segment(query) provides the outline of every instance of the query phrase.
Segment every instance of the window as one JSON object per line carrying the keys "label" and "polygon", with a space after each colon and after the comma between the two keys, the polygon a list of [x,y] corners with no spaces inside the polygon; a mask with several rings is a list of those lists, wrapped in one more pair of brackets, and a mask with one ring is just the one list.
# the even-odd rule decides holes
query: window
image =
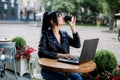
{"label": "window", "polygon": [[11,3],[11,7],[13,8],[14,7],[14,3]]}
{"label": "window", "polygon": [[11,1],[11,3],[14,3],[16,1],[12,0]]}
{"label": "window", "polygon": [[2,18],[2,12],[0,10],[0,21]]}
{"label": "window", "polygon": [[1,0],[2,2],[6,2],[6,0]]}
{"label": "window", "polygon": [[20,0],[19,3],[21,5],[23,5],[23,0]]}
{"label": "window", "polygon": [[8,6],[7,4],[4,4],[4,8],[5,10],[9,7]]}
{"label": "window", "polygon": [[11,10],[11,18],[14,18],[15,17],[14,10]]}
{"label": "window", "polygon": [[34,7],[36,7],[36,2],[34,2]]}
{"label": "window", "polygon": [[30,2],[28,0],[27,5],[28,6],[30,6]]}

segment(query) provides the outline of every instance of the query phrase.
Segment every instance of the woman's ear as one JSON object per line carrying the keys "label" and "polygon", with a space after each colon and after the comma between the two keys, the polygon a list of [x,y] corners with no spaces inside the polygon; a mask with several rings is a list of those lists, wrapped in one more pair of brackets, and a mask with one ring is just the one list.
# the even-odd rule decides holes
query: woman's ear
{"label": "woman's ear", "polygon": [[50,24],[53,24],[53,20],[49,21],[52,23]]}
{"label": "woman's ear", "polygon": [[53,21],[52,19],[51,21],[50,21],[53,26],[57,25],[53,22]]}

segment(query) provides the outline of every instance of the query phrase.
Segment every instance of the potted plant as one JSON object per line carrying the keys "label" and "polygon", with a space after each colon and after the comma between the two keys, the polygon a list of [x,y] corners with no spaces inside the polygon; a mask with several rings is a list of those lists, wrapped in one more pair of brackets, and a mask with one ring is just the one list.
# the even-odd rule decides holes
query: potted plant
{"label": "potted plant", "polygon": [[[27,45],[26,44],[26,40],[23,38],[18,36],[16,37],[15,37],[10,41],[15,42],[16,42],[16,52],[15,57],[16,65],[16,69],[17,71],[20,75],[21,77],[24,73],[28,73],[28,67],[31,53],[34,51],[35,51],[35,49]],[[8,68],[11,69],[13,68],[9,66]]]}
{"label": "potted plant", "polygon": [[107,71],[112,72],[117,65],[117,60],[113,52],[108,50],[98,50],[96,53],[94,60],[95,61],[97,65],[97,69],[95,69],[99,72],[102,72]]}
{"label": "potted plant", "polygon": [[15,60],[18,61],[20,60],[22,55],[26,49],[25,46],[26,46],[26,42],[24,38],[20,37],[16,36],[18,37],[16,37],[11,40],[12,42],[16,42],[16,51]]}
{"label": "potted plant", "polygon": [[[114,75],[116,66],[117,66],[117,60],[113,52],[109,50],[102,50],[104,49],[100,50],[97,51],[95,56],[93,60],[94,60],[97,66],[96,70],[92,71],[94,72],[86,73],[82,74],[83,78],[86,80],[115,80],[112,78],[117,78],[113,76],[116,76]],[[118,71],[118,70],[117,68],[116,71],[116,75]]]}
{"label": "potted plant", "polygon": [[113,72],[114,76],[112,79],[113,80],[120,80],[120,63],[114,70]]}

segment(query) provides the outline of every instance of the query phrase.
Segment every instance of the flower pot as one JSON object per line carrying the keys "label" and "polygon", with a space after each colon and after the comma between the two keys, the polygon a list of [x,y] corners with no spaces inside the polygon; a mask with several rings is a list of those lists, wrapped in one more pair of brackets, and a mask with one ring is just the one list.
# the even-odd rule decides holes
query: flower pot
{"label": "flower pot", "polygon": [[[16,61],[16,68],[17,74],[18,72],[20,76],[22,76],[26,73],[29,73],[28,69],[29,71],[28,66],[29,64],[27,60],[21,57],[22,58],[18,61]],[[14,69],[11,63],[7,63],[6,65],[6,69],[10,69],[10,70],[14,71]]]}

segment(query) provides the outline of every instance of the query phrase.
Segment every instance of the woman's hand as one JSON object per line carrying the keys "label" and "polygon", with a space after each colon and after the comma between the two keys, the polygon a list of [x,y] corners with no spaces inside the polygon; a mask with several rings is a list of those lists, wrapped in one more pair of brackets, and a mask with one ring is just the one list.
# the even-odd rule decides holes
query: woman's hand
{"label": "woman's hand", "polygon": [[70,54],[64,54],[58,53],[57,56],[57,58],[63,58],[70,59],[74,59],[76,57]]}
{"label": "woman's hand", "polygon": [[74,19],[70,21],[68,21],[68,22],[73,33],[76,33],[75,25],[76,23],[76,17],[75,16],[71,17]]}

